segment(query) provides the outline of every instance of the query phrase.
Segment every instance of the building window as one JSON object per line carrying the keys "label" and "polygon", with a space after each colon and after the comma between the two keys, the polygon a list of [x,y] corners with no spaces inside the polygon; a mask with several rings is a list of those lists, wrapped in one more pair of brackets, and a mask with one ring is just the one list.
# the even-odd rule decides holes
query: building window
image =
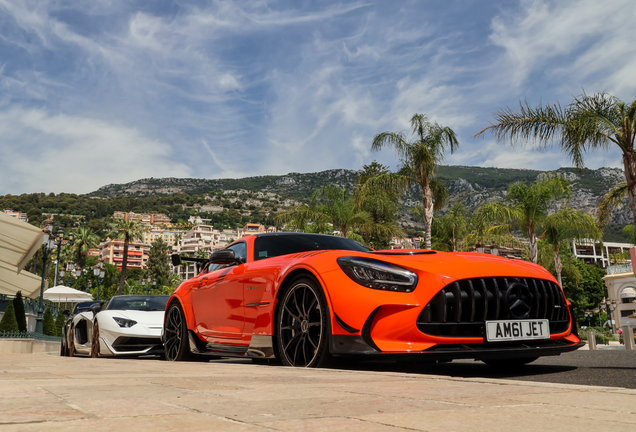
{"label": "building window", "polygon": [[621,317],[623,318],[628,317],[628,316],[636,313],[636,310],[621,310]]}

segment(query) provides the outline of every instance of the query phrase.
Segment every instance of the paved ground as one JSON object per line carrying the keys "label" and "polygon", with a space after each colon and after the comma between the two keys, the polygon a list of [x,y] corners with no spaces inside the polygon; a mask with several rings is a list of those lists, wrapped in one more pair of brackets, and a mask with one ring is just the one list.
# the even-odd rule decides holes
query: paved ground
{"label": "paved ground", "polygon": [[454,377],[495,378],[552,383],[573,384],[629,388],[636,389],[636,351],[627,351],[619,349],[606,349],[595,351],[581,349],[574,352],[563,354],[559,356],[543,357],[530,364],[520,368],[500,369],[489,367],[482,363],[471,360],[454,361],[448,364],[428,365],[367,362],[359,363],[349,366],[357,370],[380,371],[396,371],[420,374],[430,374]]}
{"label": "paved ground", "polygon": [[43,354],[0,354],[0,431],[109,431],[113,430],[216,431],[276,430],[381,431],[418,430],[431,431],[560,431],[605,430],[633,432],[636,428],[636,390],[606,387],[584,386],[487,378],[482,376],[464,377],[384,370],[330,369],[312,370],[254,365],[246,362],[173,363],[157,360],[129,360],[69,358]]}

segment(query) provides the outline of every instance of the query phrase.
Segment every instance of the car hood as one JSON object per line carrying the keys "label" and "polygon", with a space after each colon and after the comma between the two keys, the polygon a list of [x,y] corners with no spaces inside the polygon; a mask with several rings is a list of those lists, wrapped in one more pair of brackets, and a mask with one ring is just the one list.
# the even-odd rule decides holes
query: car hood
{"label": "car hood", "polygon": [[148,311],[126,310],[106,310],[99,313],[102,314],[107,315],[112,317],[116,317],[134,320],[138,323],[151,326],[159,325],[163,326],[163,320],[165,311]]}
{"label": "car hood", "polygon": [[459,252],[451,253],[435,251],[434,253],[426,253],[422,250],[400,250],[402,254],[398,255],[393,251],[381,251],[364,255],[410,269],[433,273],[446,278],[451,278],[447,281],[479,277],[517,277],[540,278],[555,281],[553,276],[544,268],[536,264],[525,261],[506,258],[494,255],[469,252]]}

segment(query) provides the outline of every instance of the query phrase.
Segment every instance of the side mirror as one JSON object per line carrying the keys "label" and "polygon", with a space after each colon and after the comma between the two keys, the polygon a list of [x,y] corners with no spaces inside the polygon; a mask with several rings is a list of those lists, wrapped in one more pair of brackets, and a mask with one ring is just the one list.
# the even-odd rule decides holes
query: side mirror
{"label": "side mirror", "polygon": [[70,314],[70,310],[66,309],[67,310],[63,310],[61,313],[65,316],[68,317]]}
{"label": "side mirror", "polygon": [[95,303],[91,305],[89,309],[93,312],[94,315],[101,311],[102,305],[99,303]]}
{"label": "side mirror", "polygon": [[179,266],[180,266],[182,262],[181,257],[179,254],[172,254],[171,257],[171,261],[174,267]]}
{"label": "side mirror", "polygon": [[214,252],[211,256],[210,262],[214,264],[221,264],[240,263],[241,261],[235,257],[235,254],[234,250],[228,249],[223,249]]}

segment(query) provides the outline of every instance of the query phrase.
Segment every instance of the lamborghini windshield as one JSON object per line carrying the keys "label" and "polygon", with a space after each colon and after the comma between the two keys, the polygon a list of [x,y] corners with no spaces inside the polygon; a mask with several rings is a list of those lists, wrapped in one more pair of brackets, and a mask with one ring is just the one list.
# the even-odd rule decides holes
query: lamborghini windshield
{"label": "lamborghini windshield", "polygon": [[106,308],[108,310],[129,310],[152,311],[164,311],[169,297],[168,295],[129,295],[127,296],[120,296],[111,298]]}

